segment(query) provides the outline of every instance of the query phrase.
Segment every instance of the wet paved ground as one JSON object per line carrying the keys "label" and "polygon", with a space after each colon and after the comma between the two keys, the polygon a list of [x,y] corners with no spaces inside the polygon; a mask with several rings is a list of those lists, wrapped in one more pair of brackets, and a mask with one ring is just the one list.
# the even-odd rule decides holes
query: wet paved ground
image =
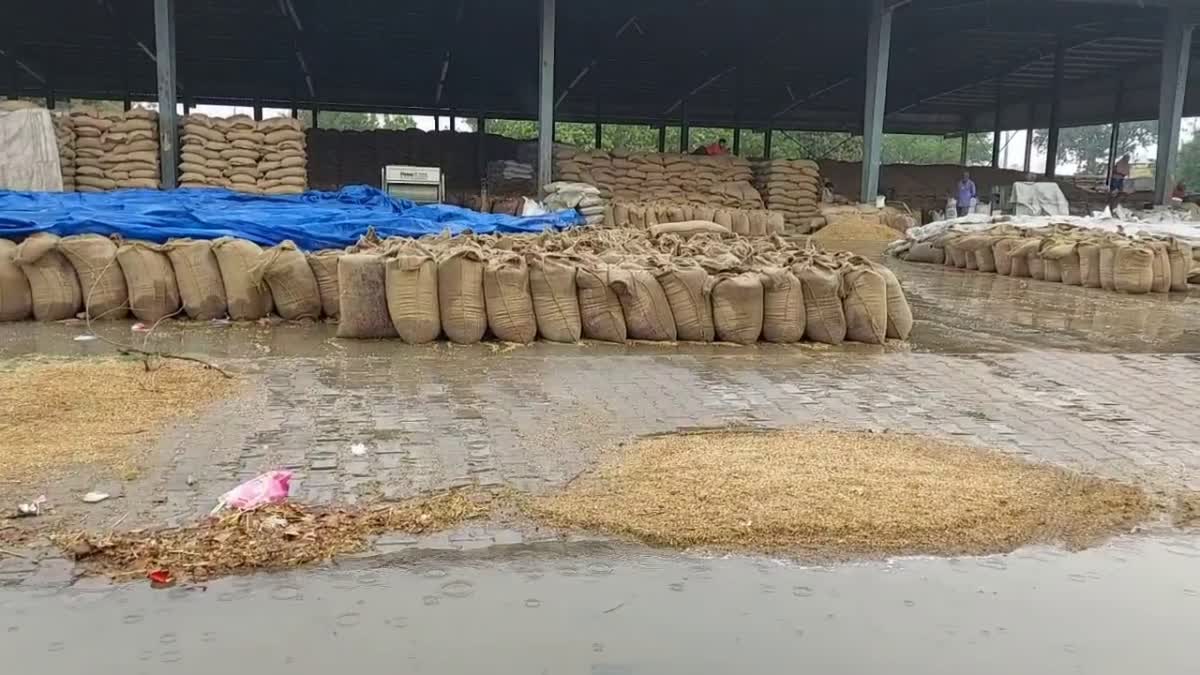
{"label": "wet paved ground", "polygon": [[[252,381],[246,395],[168,433],[152,450],[144,477],[122,484],[87,474],[37,488],[77,523],[100,528],[124,517],[124,527],[195,520],[228,487],[265,469],[285,466],[298,472],[293,494],[310,504],[404,497],[456,485],[502,486],[541,493],[560,486],[595,461],[605,449],[643,433],[731,423],[770,426],[814,424],[948,435],[1042,461],[1160,489],[1200,488],[1200,359],[1200,297],[1134,297],[903,263],[899,270],[920,320],[911,345],[824,347],[635,346],[423,347],[335,340],[329,326],[228,327],[172,326],[159,339],[174,350],[208,354]],[[430,579],[408,565],[338,578],[312,572],[289,575],[305,603],[278,626],[255,625],[266,645],[295,632],[306,645],[328,644],[315,655],[280,648],[253,655],[271,673],[293,652],[302,672],[324,671],[345,647],[366,667],[413,656],[429,672],[460,672],[476,663],[499,663],[503,672],[724,672],[734,664],[757,670],[807,663],[836,672],[864,672],[899,663],[912,672],[972,671],[1119,672],[1126,656],[1159,672],[1181,672],[1182,652],[1171,644],[1200,617],[1193,568],[1200,556],[1196,541],[1141,538],[1083,554],[1035,553],[977,561],[936,561],[841,567],[823,573],[750,560],[710,562],[701,574],[689,558],[606,552],[596,560],[615,574],[559,574],[560,556],[541,554],[541,578],[523,578],[517,561],[479,559],[480,550],[535,544],[546,536],[482,525],[425,539],[386,538],[379,551],[395,555],[449,554],[447,577]],[[0,558],[1,603],[27,609],[0,639],[20,646],[20,665],[42,664],[49,648],[66,668],[87,651],[69,639],[27,640],[31,628],[56,619],[110,626],[92,638],[129,642],[124,657],[149,652],[146,672],[160,672],[158,661],[167,651],[177,672],[199,671],[247,654],[254,632],[229,628],[250,617],[280,614],[279,603],[267,602],[279,580],[269,577],[217,583],[206,593],[147,594],[142,588],[53,590],[73,576],[68,562],[31,553],[34,559]],[[103,343],[74,343],[79,326],[0,325],[0,359],[32,353],[107,353]],[[617,622],[591,605],[627,596],[643,599]],[[404,642],[365,646],[386,633],[385,619],[405,623]],[[120,496],[98,506],[78,505],[78,495],[99,486]],[[474,588],[469,603],[437,589],[461,576]],[[151,634],[121,622],[130,612],[145,616]],[[1123,635],[1136,636],[1134,651],[1112,655]],[[361,574],[373,574],[385,590],[359,588]],[[825,589],[799,603],[793,588]],[[363,458],[349,453],[353,442],[368,446]],[[360,592],[370,611],[346,600]],[[124,339],[126,324],[104,329]],[[691,592],[663,592],[679,582]]]}

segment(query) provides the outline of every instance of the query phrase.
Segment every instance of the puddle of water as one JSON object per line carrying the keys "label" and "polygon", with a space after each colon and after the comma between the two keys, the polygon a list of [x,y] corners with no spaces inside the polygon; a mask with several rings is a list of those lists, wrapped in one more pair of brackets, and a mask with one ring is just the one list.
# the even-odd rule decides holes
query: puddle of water
{"label": "puddle of water", "polygon": [[1197,664],[1191,639],[1200,620],[1199,537],[1170,539],[1128,538],[1078,554],[1043,548],[981,559],[918,559],[812,568],[753,558],[705,559],[577,548],[568,560],[530,552],[408,563],[363,573],[318,571],[222,580],[196,592],[163,593],[138,585],[96,590],[68,589],[49,596],[16,589],[0,590],[0,651],[13,670],[125,672],[133,653],[162,673],[263,672],[318,673],[354,668],[369,672],[504,673],[700,673],[812,671],[824,673],[1063,673],[1192,672]]}

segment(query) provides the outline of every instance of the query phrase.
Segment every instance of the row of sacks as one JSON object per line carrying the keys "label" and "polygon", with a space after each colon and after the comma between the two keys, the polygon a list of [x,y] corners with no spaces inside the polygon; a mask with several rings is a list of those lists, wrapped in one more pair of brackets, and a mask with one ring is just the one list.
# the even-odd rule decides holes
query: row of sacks
{"label": "row of sacks", "polygon": [[585,230],[551,234],[393,240],[357,245],[338,262],[340,308],[339,337],[394,338],[410,343],[430,342],[441,337],[466,345],[490,338],[524,344],[538,339],[570,343],[584,338],[618,343],[630,340],[750,343],[793,343],[807,340],[837,345],[848,340],[881,345],[888,338],[907,339],[914,319],[899,283],[889,269],[854,255],[797,248],[779,238],[754,241],[707,233],[685,238],[672,233],[656,236],[629,230]]}
{"label": "row of sacks", "polygon": [[938,264],[959,268],[1133,294],[1186,292],[1194,264],[1191,244],[1181,240],[1137,238],[1062,225],[1036,229],[1024,229],[1005,224],[984,231],[968,233],[950,231],[932,240],[913,244],[898,255],[905,260]]}
{"label": "row of sacks", "polygon": [[632,230],[584,230],[542,235],[366,240],[345,251],[300,252],[290,241],[265,250],[249,241],[227,238],[212,241],[174,240],[164,244],[117,242],[93,234],[60,238],[37,234],[18,245],[0,239],[0,320],[62,320],[82,312],[94,319],[119,318],[131,314],[149,323],[170,317],[260,319],[273,312],[288,320],[337,318],[341,338],[399,338],[410,343],[430,342],[443,336],[456,343],[475,343],[489,336],[509,342],[598,340],[709,341],[791,343],[806,340],[836,345],[848,340],[875,344],[908,337],[914,319],[899,283],[889,269],[855,255],[799,248],[779,238],[750,240],[708,233],[687,237],[669,233],[656,236]]}
{"label": "row of sacks", "polygon": [[337,255],[321,254],[306,255],[289,242],[265,250],[253,242],[227,237],[214,240],[177,239],[161,244],[139,241],[121,241],[97,235],[78,235],[61,238],[50,234],[36,234],[19,243],[0,239],[0,321],[38,320],[53,321],[83,316],[94,320],[123,319],[130,315],[149,323],[169,318],[257,320],[275,313],[288,320],[337,318]]}
{"label": "row of sacks", "polygon": [[774,234],[783,234],[785,229],[784,215],[779,212],[757,209],[743,209],[715,207],[709,205],[674,202],[625,202],[618,201],[611,206],[611,215],[606,217],[605,224],[610,227],[648,229],[660,224],[696,221],[712,222],[722,226],[725,230],[739,235],[759,237]]}

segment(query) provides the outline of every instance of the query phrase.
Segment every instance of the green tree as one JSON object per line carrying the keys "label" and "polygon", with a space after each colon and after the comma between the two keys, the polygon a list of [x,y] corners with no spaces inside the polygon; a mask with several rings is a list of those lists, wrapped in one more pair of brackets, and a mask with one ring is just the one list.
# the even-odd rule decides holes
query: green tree
{"label": "green tree", "polygon": [[[1090,175],[1101,175],[1106,173],[1111,135],[1111,125],[1095,125],[1093,126],[1065,128],[1060,130],[1059,143],[1059,160],[1063,159],[1076,165],[1077,171]],[[1140,122],[1138,123],[1122,124],[1118,141],[1117,156],[1143,149],[1155,142],[1157,138],[1157,127],[1155,122]],[[1034,138],[1035,147],[1044,152],[1048,144],[1048,131],[1036,131]]]}
{"label": "green tree", "polygon": [[1200,191],[1200,134],[1194,134],[1190,139],[1182,145],[1178,156],[1175,180],[1183,182],[1190,192]]}
{"label": "green tree", "polygon": [[382,115],[382,122],[379,128],[390,130],[404,130],[416,128],[416,124],[412,117],[408,115],[395,114],[393,115]]}

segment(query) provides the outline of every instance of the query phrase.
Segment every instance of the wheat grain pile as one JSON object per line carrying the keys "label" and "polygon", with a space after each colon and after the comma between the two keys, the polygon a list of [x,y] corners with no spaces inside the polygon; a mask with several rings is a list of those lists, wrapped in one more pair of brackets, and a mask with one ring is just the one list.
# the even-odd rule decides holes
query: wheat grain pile
{"label": "wheat grain pile", "polygon": [[824,558],[870,557],[909,554],[954,555],[1002,553],[1033,543],[1060,542],[1072,547],[1088,546],[1142,522],[1151,510],[1147,497],[1136,488],[1020,461],[1005,455],[911,435],[857,433],[817,430],[733,431],[653,437],[635,443],[599,471],[582,476],[560,494],[533,501],[532,512],[556,525],[631,536],[655,545],[790,553]]}
{"label": "wheat grain pile", "polygon": [[119,477],[137,469],[145,443],[175,421],[192,416],[208,404],[232,393],[235,384],[214,371],[188,364],[165,363],[149,373],[141,361],[107,359],[0,364],[0,456],[0,484],[17,484],[27,481],[43,481],[80,466],[93,466]]}

